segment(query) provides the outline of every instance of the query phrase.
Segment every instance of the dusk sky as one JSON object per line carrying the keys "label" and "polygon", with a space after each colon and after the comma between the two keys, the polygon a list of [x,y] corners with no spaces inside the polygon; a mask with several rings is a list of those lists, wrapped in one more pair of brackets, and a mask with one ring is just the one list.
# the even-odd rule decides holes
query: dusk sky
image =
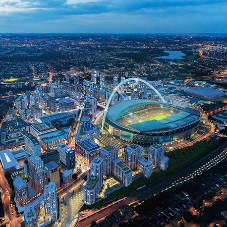
{"label": "dusk sky", "polygon": [[227,33],[227,0],[0,0],[0,33]]}

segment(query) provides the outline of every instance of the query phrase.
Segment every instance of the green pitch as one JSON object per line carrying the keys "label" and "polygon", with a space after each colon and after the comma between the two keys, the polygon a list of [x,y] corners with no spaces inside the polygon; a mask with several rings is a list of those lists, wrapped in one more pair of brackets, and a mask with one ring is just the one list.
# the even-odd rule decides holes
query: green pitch
{"label": "green pitch", "polygon": [[165,118],[168,117],[167,115],[163,114],[160,114],[156,115],[143,119],[140,121],[136,121],[132,123],[126,124],[126,126],[138,123],[143,122],[154,120],[160,120]]}

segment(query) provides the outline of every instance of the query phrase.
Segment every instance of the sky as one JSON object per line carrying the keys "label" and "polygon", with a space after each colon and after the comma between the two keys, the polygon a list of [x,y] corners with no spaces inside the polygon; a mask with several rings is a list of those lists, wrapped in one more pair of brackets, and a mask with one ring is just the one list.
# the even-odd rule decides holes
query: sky
{"label": "sky", "polygon": [[198,33],[227,33],[227,0],[0,0],[0,33],[150,33],[189,33],[193,34]]}

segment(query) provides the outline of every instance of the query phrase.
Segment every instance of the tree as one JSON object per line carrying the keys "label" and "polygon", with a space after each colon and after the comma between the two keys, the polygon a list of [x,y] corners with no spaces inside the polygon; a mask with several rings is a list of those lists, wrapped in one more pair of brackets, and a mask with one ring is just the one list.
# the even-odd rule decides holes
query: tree
{"label": "tree", "polygon": [[77,174],[76,173],[72,175],[72,177],[75,181],[77,178]]}
{"label": "tree", "polygon": [[191,222],[193,217],[192,218],[192,213],[190,211],[184,210],[183,212],[182,210],[182,215],[185,219],[187,223],[190,223]]}
{"label": "tree", "polygon": [[95,226],[96,225],[96,221],[92,221],[90,225],[91,226]]}
{"label": "tree", "polygon": [[182,217],[180,214],[177,214],[176,216],[176,220],[179,221],[181,221]]}

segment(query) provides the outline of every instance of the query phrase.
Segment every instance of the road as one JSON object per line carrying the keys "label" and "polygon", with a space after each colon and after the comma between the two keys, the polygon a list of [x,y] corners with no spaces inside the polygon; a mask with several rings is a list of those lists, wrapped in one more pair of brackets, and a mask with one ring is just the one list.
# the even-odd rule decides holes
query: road
{"label": "road", "polygon": [[227,152],[227,141],[212,152],[204,157],[198,161],[186,167],[179,172],[167,177],[164,179],[156,183],[143,188],[133,193],[129,196],[110,205],[108,205],[98,210],[93,210],[93,213],[89,212],[85,218],[81,219],[77,227],[81,227],[88,226],[93,221],[97,221],[107,216],[111,213],[117,210],[123,206],[133,204],[131,203],[142,201],[160,192],[168,189],[184,182],[191,179],[197,175],[200,175],[204,170],[212,168],[214,166],[224,159],[226,158]]}
{"label": "road", "polygon": [[67,192],[77,185],[79,185],[83,182],[85,181],[83,179],[86,175],[87,177],[87,171],[83,173],[76,179],[77,180],[72,181],[65,186],[64,188],[59,188],[61,189],[57,190],[57,196],[60,197],[65,193]]}
{"label": "road", "polygon": [[20,224],[23,220],[23,216],[21,215],[17,215],[15,211],[15,207],[13,205],[12,207],[12,202],[10,200],[12,192],[11,188],[10,188],[7,180],[5,177],[4,168],[3,170],[1,163],[0,165],[0,183],[2,198],[2,202],[4,203],[5,221],[1,224],[10,224],[10,226],[15,227],[20,226]]}

